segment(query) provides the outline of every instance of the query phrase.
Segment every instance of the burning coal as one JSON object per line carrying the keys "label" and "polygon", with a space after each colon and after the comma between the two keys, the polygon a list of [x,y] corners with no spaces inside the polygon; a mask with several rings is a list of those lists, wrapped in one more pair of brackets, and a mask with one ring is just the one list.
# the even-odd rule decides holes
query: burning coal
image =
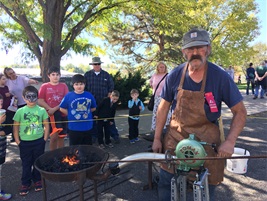
{"label": "burning coal", "polygon": [[63,158],[62,162],[65,163],[66,163],[71,166],[74,165],[79,164],[80,160],[78,160],[76,156],[67,156]]}
{"label": "burning coal", "polygon": [[99,157],[96,153],[91,153],[83,154],[81,151],[77,150],[73,150],[75,151],[70,151],[70,153],[63,155],[59,155],[55,156],[52,158],[47,158],[47,160],[43,162],[41,167],[39,168],[47,172],[61,173],[78,171],[89,168],[93,166],[94,166],[94,162],[98,162],[102,160]]}

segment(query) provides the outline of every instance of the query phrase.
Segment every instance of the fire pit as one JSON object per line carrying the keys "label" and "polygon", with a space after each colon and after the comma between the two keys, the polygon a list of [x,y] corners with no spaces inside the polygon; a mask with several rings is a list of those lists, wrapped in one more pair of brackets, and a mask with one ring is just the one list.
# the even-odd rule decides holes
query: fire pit
{"label": "fire pit", "polygon": [[[47,201],[45,179],[56,182],[70,182],[75,181],[79,185],[80,193],[80,200],[84,200],[83,193],[83,186],[87,178],[88,179],[94,180],[95,192],[95,200],[97,200],[97,188],[96,181],[101,178],[97,173],[108,158],[108,153],[96,147],[88,145],[79,145],[75,146],[71,146],[58,149],[51,151],[46,152],[35,161],[35,168],[40,172],[42,177],[43,191],[43,199]],[[102,161],[104,163],[98,163]]]}

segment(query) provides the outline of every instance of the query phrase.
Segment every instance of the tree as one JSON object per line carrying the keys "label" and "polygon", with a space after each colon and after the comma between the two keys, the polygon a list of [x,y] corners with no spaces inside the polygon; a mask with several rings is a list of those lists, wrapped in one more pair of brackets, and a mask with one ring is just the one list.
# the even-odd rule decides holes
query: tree
{"label": "tree", "polygon": [[88,37],[96,25],[100,21],[114,13],[114,8],[122,6],[132,0],[117,0],[113,1],[109,0],[94,0],[90,1],[76,0],[51,0],[47,1],[41,0],[16,0],[12,1],[8,0],[0,0],[1,14],[0,32],[5,36],[4,47],[8,49],[10,47],[14,44],[23,43],[28,51],[24,56],[37,59],[40,65],[43,81],[47,81],[47,71],[52,66],[60,66],[61,57],[66,54],[71,50],[77,53],[86,54],[94,53],[94,48],[97,48]]}
{"label": "tree", "polygon": [[40,65],[42,78],[46,82],[48,69],[53,66],[60,66],[61,57],[72,51],[84,55],[105,53],[106,49],[101,49],[93,37],[99,37],[101,41],[106,38],[111,51],[115,50],[114,55],[115,60],[128,61],[123,63],[129,69],[137,63],[137,67],[144,69],[153,65],[159,60],[163,60],[170,64],[176,64],[184,61],[180,50],[182,35],[192,27],[197,26],[208,30],[211,34],[213,50],[210,60],[227,65],[237,61],[242,61],[249,49],[248,45],[258,33],[258,21],[254,14],[258,10],[253,0],[208,0],[199,1],[195,0],[154,0],[150,1],[144,0],[93,0],[89,1],[79,0],[51,0],[47,1],[41,0],[0,0],[0,32],[4,37],[3,43],[6,50],[16,43],[23,43],[28,51],[24,53],[24,58],[37,58]]}
{"label": "tree", "polygon": [[255,66],[260,65],[261,62],[267,59],[267,45],[262,43],[257,43],[252,46],[252,47],[255,53],[256,54],[249,54],[249,58],[248,56],[250,62],[253,62]]}
{"label": "tree", "polygon": [[137,89],[139,92],[139,99],[143,101],[144,102],[147,97],[148,97],[150,88],[147,82],[147,80],[142,74],[140,70],[137,70],[133,72],[128,72],[128,74],[122,74],[120,70],[114,75],[112,75],[114,82],[114,88],[120,92],[120,97],[119,101],[122,108],[127,108],[128,104],[128,100],[130,100],[131,99],[130,92],[132,89]]}
{"label": "tree", "polygon": [[181,50],[182,38],[184,33],[193,27],[198,27],[206,29],[211,35],[213,53],[210,58],[210,60],[222,65],[238,65],[243,62],[247,55],[251,50],[250,43],[258,34],[258,21],[255,15],[258,11],[257,7],[254,0],[249,0],[245,1],[241,0],[195,1],[182,0],[178,1],[172,0],[167,1],[161,0],[157,7],[152,7],[148,4],[142,8],[132,4],[132,9],[123,10],[121,16],[118,21],[110,22],[108,32],[104,35],[109,42],[115,55],[120,56],[118,60],[123,61],[123,64],[131,68],[135,62],[139,66],[143,66],[145,70],[150,71],[152,65],[161,60],[176,64],[183,61]]}
{"label": "tree", "polygon": [[116,55],[116,63],[120,63],[129,70],[134,67],[142,67],[142,71],[148,72],[154,70],[154,67],[155,63],[161,60],[166,61],[170,64],[182,63],[182,54],[179,50],[179,43],[185,30],[188,30],[188,25],[183,23],[184,20],[188,20],[192,19],[188,16],[183,15],[183,9],[192,7],[192,1],[177,1],[173,0],[169,1],[163,0],[156,5],[152,6],[147,2],[138,5],[133,2],[126,7],[124,7],[120,16],[116,21],[109,21],[107,25],[108,27],[107,32],[103,34],[108,42],[107,45],[112,47],[110,52]]}

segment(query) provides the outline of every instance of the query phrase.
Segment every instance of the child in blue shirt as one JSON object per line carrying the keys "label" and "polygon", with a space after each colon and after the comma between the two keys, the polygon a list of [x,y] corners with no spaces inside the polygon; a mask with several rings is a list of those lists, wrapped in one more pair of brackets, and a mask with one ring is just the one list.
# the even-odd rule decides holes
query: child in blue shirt
{"label": "child in blue shirt", "polygon": [[132,89],[130,93],[132,99],[128,101],[129,115],[128,119],[129,129],[129,136],[130,144],[134,144],[135,142],[139,141],[138,134],[139,136],[139,131],[138,127],[139,121],[139,116],[141,111],[144,111],[144,105],[142,101],[138,98],[139,94],[138,90],[134,89]]}
{"label": "child in blue shirt", "polygon": [[92,145],[92,137],[93,117],[92,112],[96,111],[96,102],[94,97],[90,92],[84,91],[85,87],[85,80],[84,76],[80,74],[77,74],[72,77],[72,80],[74,91],[70,92],[65,96],[60,104],[60,111],[64,114],[68,116],[69,142],[70,145]]}

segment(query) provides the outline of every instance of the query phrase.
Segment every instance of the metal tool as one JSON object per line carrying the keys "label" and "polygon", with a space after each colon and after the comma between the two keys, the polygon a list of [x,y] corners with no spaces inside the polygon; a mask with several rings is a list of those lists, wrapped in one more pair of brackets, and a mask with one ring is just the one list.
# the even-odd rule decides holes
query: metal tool
{"label": "metal tool", "polygon": [[[203,146],[204,145],[210,145],[216,150],[216,144],[209,144],[205,142],[200,142],[195,140],[194,134],[190,134],[188,139],[184,139],[177,144],[175,152],[177,158],[187,159],[187,160],[179,160],[175,174],[171,181],[171,201],[186,201],[187,181],[188,176],[190,172],[193,168],[198,168],[196,176],[196,180],[193,183],[193,193],[194,201],[209,201],[210,199],[209,195],[208,178],[208,169],[203,166],[205,160],[194,160],[194,158],[203,158],[207,156],[207,154]],[[168,152],[166,152],[166,159],[170,157]],[[193,158],[189,161],[188,158]]]}

